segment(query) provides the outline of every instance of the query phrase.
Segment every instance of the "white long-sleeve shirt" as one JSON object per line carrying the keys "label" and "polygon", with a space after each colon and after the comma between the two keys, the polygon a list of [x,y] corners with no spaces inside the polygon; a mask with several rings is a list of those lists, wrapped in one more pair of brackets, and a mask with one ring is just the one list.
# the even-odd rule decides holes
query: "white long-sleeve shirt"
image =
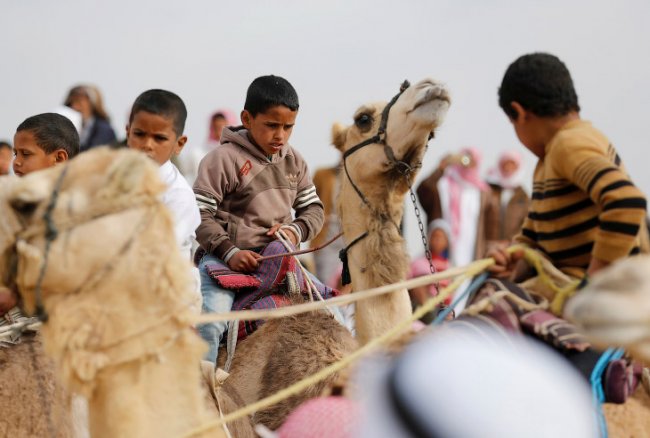
{"label": "white long-sleeve shirt", "polygon": [[[192,253],[192,246],[196,236],[195,231],[201,222],[200,213],[195,198],[194,192],[180,172],[173,163],[167,160],[160,168],[160,176],[162,180],[166,184],[167,189],[162,196],[162,202],[166,205],[173,217],[174,229],[175,237],[179,246],[183,258],[191,263]],[[192,267],[192,289],[197,295],[198,308],[194,309],[200,312],[201,307],[200,279],[197,267]]]}
{"label": "white long-sleeve shirt", "polygon": [[200,224],[201,220],[199,210],[195,198],[194,192],[180,172],[173,163],[167,161],[160,168],[160,175],[167,188],[162,197],[162,201],[168,208],[172,214],[174,222],[174,228],[175,236],[181,250],[183,257],[187,260],[191,260],[191,253],[192,243],[196,236],[195,231]]}

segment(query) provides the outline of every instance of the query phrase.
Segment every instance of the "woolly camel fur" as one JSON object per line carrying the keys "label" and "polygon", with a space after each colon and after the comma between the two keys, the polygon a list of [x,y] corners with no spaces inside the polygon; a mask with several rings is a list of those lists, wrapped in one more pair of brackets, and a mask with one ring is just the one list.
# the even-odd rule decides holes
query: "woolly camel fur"
{"label": "woolly camel fur", "polygon": [[[430,134],[442,123],[450,104],[449,94],[445,86],[436,81],[425,79],[406,89],[390,110],[386,130],[385,142],[391,149],[396,159],[409,165],[414,170],[404,177],[388,158],[382,144],[370,144],[349,155],[345,163],[351,178],[368,202],[364,203],[344,171],[341,175],[341,184],[338,206],[345,241],[348,245],[365,232],[369,235],[351,247],[348,254],[353,291],[385,285],[403,280],[406,276],[409,260],[404,241],[399,232],[399,225],[402,218],[405,194],[413,183],[425,152]],[[356,303],[355,321],[358,341],[363,344],[391,328],[411,315],[411,306],[407,289],[398,292]],[[333,143],[343,153],[377,134],[386,103],[362,105],[354,114],[354,124],[350,126],[335,125],[332,130]]]}
{"label": "woolly camel fur", "polygon": [[[209,411],[201,381],[199,362],[205,347],[188,322],[192,292],[189,287],[189,261],[183,260],[174,240],[170,216],[158,199],[164,189],[154,163],[138,152],[99,149],[81,155],[68,163],[15,180],[1,194],[0,203],[3,219],[0,229],[0,272],[4,284],[20,292],[26,311],[33,312],[35,308],[35,289],[45,257],[45,228],[43,218],[55,190],[58,194],[51,217],[59,232],[50,246],[42,282],[42,302],[49,318],[41,330],[45,350],[53,359],[62,383],[69,391],[87,397],[89,406],[89,430],[93,437],[133,436],[177,437],[213,418],[215,413]],[[17,268],[13,273],[11,259],[17,260]]]}

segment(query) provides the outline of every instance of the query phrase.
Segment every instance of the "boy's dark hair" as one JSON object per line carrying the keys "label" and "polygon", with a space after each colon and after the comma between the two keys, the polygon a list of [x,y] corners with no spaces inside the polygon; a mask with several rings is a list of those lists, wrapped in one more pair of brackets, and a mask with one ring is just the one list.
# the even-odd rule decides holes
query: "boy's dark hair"
{"label": "boy's dark hair", "polygon": [[140,94],[136,99],[132,107],[128,123],[132,123],[135,115],[142,111],[172,119],[173,128],[176,135],[180,137],[183,133],[187,115],[187,110],[185,104],[179,96],[169,91],[160,89],[151,89]]}
{"label": "boy's dark hair", "polygon": [[292,111],[297,111],[299,107],[299,102],[297,93],[293,86],[285,79],[281,77],[272,75],[257,77],[249,86],[244,107],[253,117],[260,113],[266,112],[271,107],[281,105],[287,107]]}
{"label": "boy's dark hair", "polygon": [[6,148],[10,150],[13,150],[13,148],[11,144],[6,141],[0,141],[0,150]]}
{"label": "boy's dark hair", "polygon": [[216,120],[227,120],[226,116],[222,113],[220,112],[216,112],[218,113],[213,114],[211,118],[212,123],[213,122]]}
{"label": "boy's dark hair", "polygon": [[59,149],[65,150],[68,154],[68,158],[72,158],[79,153],[80,145],[80,140],[78,132],[72,122],[66,117],[56,113],[43,113],[25,119],[17,128],[16,132],[27,131],[32,133],[36,141],[37,145],[47,153],[52,153]]}
{"label": "boy's dark hair", "polygon": [[578,99],[569,70],[561,60],[553,55],[545,53],[532,53],[520,57],[509,66],[503,78],[499,92],[499,105],[512,120],[518,117],[510,102],[517,102],[525,109],[541,117],[549,117],[565,115],[572,111],[580,111]]}

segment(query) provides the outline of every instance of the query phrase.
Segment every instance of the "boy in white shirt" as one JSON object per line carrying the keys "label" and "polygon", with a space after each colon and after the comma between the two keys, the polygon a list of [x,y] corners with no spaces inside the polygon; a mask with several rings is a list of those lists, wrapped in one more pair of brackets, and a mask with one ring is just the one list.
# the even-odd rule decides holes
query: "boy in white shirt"
{"label": "boy in white shirt", "polygon": [[[195,238],[195,231],[201,221],[199,211],[193,191],[174,164],[170,161],[171,157],[179,154],[188,139],[183,133],[187,112],[185,105],[179,96],[166,90],[154,89],[143,92],[134,102],[126,129],[127,144],[130,148],[142,151],[160,165],[160,175],[167,188],[161,199],[169,209],[173,216],[175,236],[183,256],[190,263],[191,259],[192,242]],[[191,287],[197,292],[197,312],[201,309],[198,270],[193,266],[192,273],[195,282]]]}

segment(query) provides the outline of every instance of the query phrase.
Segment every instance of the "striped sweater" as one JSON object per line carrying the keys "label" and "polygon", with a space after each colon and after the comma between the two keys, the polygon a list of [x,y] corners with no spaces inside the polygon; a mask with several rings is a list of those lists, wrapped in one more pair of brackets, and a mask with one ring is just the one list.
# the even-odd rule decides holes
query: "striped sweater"
{"label": "striped sweater", "polygon": [[610,262],[648,249],[648,239],[645,227],[646,201],[644,194],[631,182],[616,151],[605,136],[586,121],[574,120],[563,126],[545,147],[545,157],[539,160],[534,173],[532,201],[527,218],[523,224],[521,232],[514,241],[528,244],[541,250],[548,255],[553,264],[567,274],[576,277],[583,276],[592,258]]}

